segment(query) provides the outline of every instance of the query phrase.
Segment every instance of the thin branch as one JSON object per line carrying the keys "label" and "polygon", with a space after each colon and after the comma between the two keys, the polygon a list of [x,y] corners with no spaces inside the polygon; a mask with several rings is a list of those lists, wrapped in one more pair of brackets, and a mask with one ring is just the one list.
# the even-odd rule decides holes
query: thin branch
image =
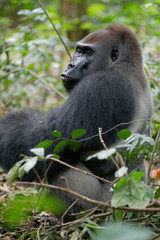
{"label": "thin branch", "polygon": [[72,169],[82,173],[86,175],[92,176],[93,177],[101,181],[105,182],[109,184],[112,184],[112,182],[110,181],[95,175],[96,174],[93,174],[89,172],[83,170],[75,167],[60,160],[52,157],[50,159],[66,166]]}
{"label": "thin branch", "polygon": [[160,212],[160,208],[138,208],[122,207],[118,207],[116,208],[112,207],[109,201],[107,202],[105,202],[94,200],[90,198],[76,192],[70,189],[66,189],[66,188],[53,185],[40,183],[32,182],[18,182],[18,181],[13,184],[15,185],[30,186],[34,186],[47,188],[57,190],[63,192],[68,193],[74,196],[87,202],[91,204],[96,205],[99,207],[105,207],[113,209],[117,209],[124,210],[130,212]]}
{"label": "thin branch", "polygon": [[[129,124],[141,121],[150,121],[153,119],[149,118],[145,118],[147,119],[135,119],[131,121],[123,123],[120,123],[109,129],[103,132],[102,135],[104,135],[110,132],[118,127],[125,125],[129,125]],[[86,141],[99,136],[99,134],[94,134],[96,135],[92,135],[91,137],[89,137],[78,141],[81,142]]]}
{"label": "thin branch", "polygon": [[50,89],[57,93],[59,95],[64,99],[66,99],[66,96],[65,96],[55,88],[54,88],[52,84],[50,84],[41,77],[39,76],[34,72],[33,71],[26,68],[22,68],[23,70],[28,72],[32,75],[37,78],[42,82],[46,84],[44,85],[47,85],[49,88]]}
{"label": "thin branch", "polygon": [[54,23],[52,21],[47,12],[40,1],[41,0],[37,0],[38,3],[43,10],[47,17],[53,27],[59,38],[65,48],[65,49],[67,53],[71,60],[71,56],[69,51],[67,47],[60,34],[56,28]]}
{"label": "thin branch", "polygon": [[157,84],[160,88],[160,84],[155,78],[151,72],[146,64],[144,64],[144,66],[151,80],[154,81],[155,84],[156,82],[156,86]]}
{"label": "thin branch", "polygon": [[[102,128],[97,129],[99,130],[99,137],[102,144],[105,150],[109,150],[108,149],[102,137]],[[117,163],[114,159],[112,155],[110,157],[112,161],[116,167],[118,169],[119,169],[119,165]]]}
{"label": "thin branch", "polygon": [[154,157],[156,150],[158,143],[159,145],[160,132],[160,128],[159,128],[155,141],[155,142],[152,153],[149,165],[148,170],[148,186],[150,183],[150,173],[153,162]]}
{"label": "thin branch", "polygon": [[78,201],[78,199],[76,199],[67,209],[61,217],[59,223],[63,223],[63,220],[64,218],[70,210],[70,208],[71,210]]}

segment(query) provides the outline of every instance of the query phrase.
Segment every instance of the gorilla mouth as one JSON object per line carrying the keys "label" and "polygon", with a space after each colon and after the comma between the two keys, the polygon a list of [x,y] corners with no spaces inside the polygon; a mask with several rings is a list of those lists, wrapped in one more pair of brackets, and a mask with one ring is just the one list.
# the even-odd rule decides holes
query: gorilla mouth
{"label": "gorilla mouth", "polygon": [[68,93],[69,92],[75,87],[75,86],[78,82],[79,80],[75,78],[70,77],[64,74],[61,74],[61,79],[64,86]]}
{"label": "gorilla mouth", "polygon": [[77,82],[78,82],[78,79],[70,77],[64,74],[61,74],[61,80],[65,83],[72,82],[70,81]]}

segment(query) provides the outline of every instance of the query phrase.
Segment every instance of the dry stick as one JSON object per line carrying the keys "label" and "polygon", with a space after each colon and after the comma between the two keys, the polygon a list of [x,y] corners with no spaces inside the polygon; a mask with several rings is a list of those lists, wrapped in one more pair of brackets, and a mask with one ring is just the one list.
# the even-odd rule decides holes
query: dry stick
{"label": "dry stick", "polygon": [[156,138],[152,153],[149,165],[148,170],[148,181],[147,182],[149,186],[150,183],[150,173],[153,162],[154,156],[158,143],[160,135],[160,128],[159,128]]}
{"label": "dry stick", "polygon": [[130,212],[160,212],[160,208],[139,208],[121,207],[115,208],[111,206],[112,205],[108,202],[105,202],[94,200],[90,198],[76,192],[70,189],[68,189],[61,187],[53,185],[40,183],[32,182],[18,182],[18,181],[13,184],[15,185],[30,186],[34,186],[47,188],[56,190],[72,194],[74,196],[92,204],[96,205],[100,207],[104,206],[105,207],[113,209],[117,209],[124,210]]}
{"label": "dry stick", "polygon": [[[97,129],[99,130],[99,137],[102,144],[105,150],[109,150],[108,149],[102,137],[102,128]],[[115,165],[118,170],[119,168],[119,167],[117,163],[114,159],[112,155],[110,157],[112,161]]]}
{"label": "dry stick", "polygon": [[51,159],[50,157],[50,159],[66,166],[72,169],[80,172],[86,175],[92,176],[93,177],[104,182],[109,183],[107,184],[112,184],[112,182],[103,178],[100,177],[88,172],[81,169],[75,167],[60,160],[52,157]]}
{"label": "dry stick", "polygon": [[54,24],[49,16],[47,12],[40,1],[41,0],[37,0],[38,3],[43,10],[47,17],[53,27],[59,38],[65,48],[65,49],[67,53],[71,60],[71,56],[69,51],[60,34],[56,28]]}
{"label": "dry stick", "polygon": [[152,81],[154,81],[156,84],[157,85],[160,87],[160,83],[158,82],[150,71],[147,65],[145,63],[144,66],[148,74]]}
{"label": "dry stick", "polygon": [[73,209],[73,207],[78,201],[78,199],[76,199],[67,209],[61,217],[59,223],[63,223],[63,220],[64,218],[70,210],[72,207]]}

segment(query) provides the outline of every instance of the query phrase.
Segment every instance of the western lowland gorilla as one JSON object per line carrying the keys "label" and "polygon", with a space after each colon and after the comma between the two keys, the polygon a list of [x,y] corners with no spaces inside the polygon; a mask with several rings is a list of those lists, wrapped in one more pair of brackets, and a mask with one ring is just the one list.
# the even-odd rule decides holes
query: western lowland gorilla
{"label": "western lowland gorilla", "polygon": [[[68,99],[59,107],[50,111],[43,116],[22,111],[8,113],[5,117],[0,119],[0,163],[4,170],[9,170],[19,159],[20,154],[31,156],[30,149],[35,147],[40,142],[46,139],[56,140],[51,133],[54,129],[62,132],[64,138],[71,139],[71,132],[76,129],[86,129],[86,134],[77,140],[82,140],[79,149],[75,152],[67,146],[59,153],[60,159],[67,163],[71,164],[87,171],[92,172],[109,180],[113,180],[116,168],[110,160],[103,161],[93,160],[85,162],[85,158],[92,153],[102,150],[103,147],[98,137],[91,137],[98,133],[98,128],[101,127],[104,132],[122,123],[126,123],[117,127],[102,136],[108,148],[118,144],[120,140],[117,136],[117,132],[124,128],[128,129],[133,133],[138,132],[149,135],[151,130],[147,126],[152,116],[152,100],[148,83],[143,67],[141,50],[139,42],[133,32],[126,26],[119,24],[113,24],[102,30],[90,34],[76,44],[76,48],[71,61],[61,75],[63,84],[69,94]],[[110,199],[109,186],[92,177],[65,167],[53,161],[48,172],[48,177],[49,183],[61,185],[65,184],[60,180],[60,176],[66,176],[70,188],[91,198],[105,201]],[[145,166],[143,157],[135,160],[129,166],[129,171],[137,168],[145,172]],[[56,193],[70,203],[76,198],[63,193]],[[43,164],[40,160],[35,167],[39,174],[43,177]],[[30,181],[37,179],[34,172],[30,171],[24,178]],[[89,205],[81,201],[76,205],[78,209],[90,207]],[[52,153],[57,141],[51,147],[46,150],[46,154]],[[49,167],[50,161],[47,162]]]}

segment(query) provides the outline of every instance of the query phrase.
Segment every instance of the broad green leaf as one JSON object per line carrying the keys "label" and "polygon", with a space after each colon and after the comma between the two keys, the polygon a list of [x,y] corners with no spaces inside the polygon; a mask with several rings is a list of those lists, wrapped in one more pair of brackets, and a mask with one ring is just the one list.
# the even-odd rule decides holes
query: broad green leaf
{"label": "broad green leaf", "polygon": [[127,129],[123,129],[117,133],[117,136],[122,139],[125,140],[129,137],[131,136],[131,132]]}
{"label": "broad green leaf", "polygon": [[44,157],[44,152],[45,154],[44,149],[45,148],[34,148],[29,150],[32,152],[37,156]]}
{"label": "broad green leaf", "polygon": [[73,131],[72,131],[71,135],[72,139],[76,139],[82,136],[86,133],[86,130],[84,129],[77,129]]}
{"label": "broad green leaf", "polygon": [[58,154],[60,152],[68,145],[68,140],[63,140],[61,141],[55,146],[54,150],[54,154]]}
{"label": "broad green leaf", "polygon": [[71,149],[75,152],[79,149],[80,145],[80,142],[76,141],[69,141],[69,145]]}
{"label": "broad green leaf", "polygon": [[35,147],[40,148],[48,149],[53,143],[53,141],[51,140],[45,140],[41,142]]}
{"label": "broad green leaf", "polygon": [[7,175],[7,185],[11,187],[13,182],[14,182],[14,181],[18,176],[18,172],[21,165],[18,163],[16,163],[9,171]]}
{"label": "broad green leaf", "polygon": [[55,130],[51,132],[52,135],[58,138],[61,138],[62,136],[62,132]]}
{"label": "broad green leaf", "polygon": [[[132,178],[128,177],[126,184],[122,185],[122,187],[117,188],[115,187],[111,203],[113,207],[117,207],[129,205],[127,206],[131,207],[135,207],[139,208],[141,207],[145,208],[149,203],[151,198],[151,194],[149,195],[145,185],[144,182],[140,181],[139,182],[135,180]],[[118,183],[117,181],[116,185],[116,187]]]}

